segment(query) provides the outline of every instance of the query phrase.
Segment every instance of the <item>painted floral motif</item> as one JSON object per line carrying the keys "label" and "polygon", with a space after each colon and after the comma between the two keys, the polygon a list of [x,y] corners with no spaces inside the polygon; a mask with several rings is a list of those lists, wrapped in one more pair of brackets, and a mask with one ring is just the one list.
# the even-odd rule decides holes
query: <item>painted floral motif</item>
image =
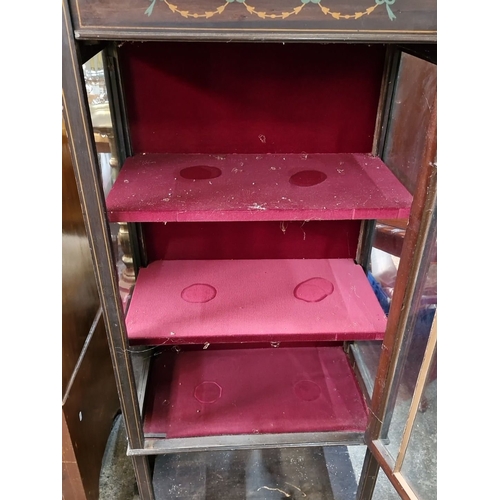
{"label": "painted floral motif", "polygon": [[385,4],[386,6],[387,12],[390,20],[396,19],[396,17],[390,7],[391,4],[392,6],[395,2],[395,0],[375,0],[377,5],[381,5]]}
{"label": "painted floral motif", "polygon": [[[260,11],[255,7],[248,4],[246,0],[224,0],[226,2],[212,11],[199,12],[195,13],[183,9],[172,3],[168,0],[163,0],[164,2],[172,12],[186,18],[203,18],[207,19],[217,15],[222,14],[228,5],[233,3],[242,4],[249,13],[257,16],[263,19],[285,19],[290,16],[294,15],[298,15],[307,4],[317,5],[325,15],[338,20],[343,19],[358,19],[364,16],[369,15],[379,6],[385,5],[389,19],[392,21],[397,18],[391,7],[397,0],[375,0],[375,4],[365,10],[347,14],[333,11],[329,8],[321,4],[321,0],[300,0],[301,3],[287,12],[277,13],[270,14],[264,11]],[[157,0],[149,0],[150,4],[144,13],[150,17]]]}
{"label": "painted floral motif", "polygon": [[151,0],[150,6],[146,9],[145,14],[149,16],[151,16],[152,13],[156,2],[156,0]]}

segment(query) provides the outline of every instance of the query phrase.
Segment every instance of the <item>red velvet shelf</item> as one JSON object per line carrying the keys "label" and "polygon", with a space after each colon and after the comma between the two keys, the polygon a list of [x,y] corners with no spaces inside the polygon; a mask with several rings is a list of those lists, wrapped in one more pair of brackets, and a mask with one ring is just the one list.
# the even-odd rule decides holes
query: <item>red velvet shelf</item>
{"label": "red velvet shelf", "polygon": [[166,351],[153,360],[144,411],[144,430],[146,437],[161,437],[174,438],[223,435],[334,431],[345,432],[364,432],[367,424],[367,409],[353,372],[341,347],[305,347],[275,348],[270,347],[257,349],[191,350],[178,352]]}
{"label": "red velvet shelf", "polygon": [[277,154],[255,155],[233,154],[221,155],[187,154],[143,154],[127,158],[106,200],[109,221],[114,222],[230,221],[302,220],[404,218],[409,216],[412,199],[410,194],[380,159],[367,154]]}
{"label": "red velvet shelf", "polygon": [[249,342],[374,340],[383,338],[386,325],[386,317],[374,294],[362,269],[351,259],[257,259],[253,260],[198,260],[156,261],[140,270],[126,318],[127,331],[131,343],[156,345]]}

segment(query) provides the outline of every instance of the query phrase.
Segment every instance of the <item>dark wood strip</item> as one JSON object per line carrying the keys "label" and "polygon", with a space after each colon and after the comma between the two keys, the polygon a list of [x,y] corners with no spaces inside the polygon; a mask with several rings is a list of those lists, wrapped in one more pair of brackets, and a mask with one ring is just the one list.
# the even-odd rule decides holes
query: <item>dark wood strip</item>
{"label": "dark wood strip", "polygon": [[117,277],[114,261],[110,232],[104,217],[104,197],[100,180],[100,173],[93,135],[93,131],[87,127],[91,123],[83,76],[81,58],[74,40],[70,16],[67,4],[63,1],[62,21],[63,112],[68,131],[68,135],[74,170],[94,267],[98,291],[103,310],[103,318],[105,323],[119,395],[130,445],[135,448],[141,447],[143,442],[142,429],[135,385],[125,329],[121,300],[119,295]]}

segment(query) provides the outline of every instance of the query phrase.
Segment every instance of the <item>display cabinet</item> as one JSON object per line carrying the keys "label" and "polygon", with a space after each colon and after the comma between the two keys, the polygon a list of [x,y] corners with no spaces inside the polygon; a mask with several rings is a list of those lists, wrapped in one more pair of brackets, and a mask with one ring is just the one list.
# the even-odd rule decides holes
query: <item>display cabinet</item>
{"label": "display cabinet", "polygon": [[[378,468],[387,464],[380,450],[396,403],[393,389],[400,381],[402,354],[412,331],[410,310],[424,278],[422,271],[435,217],[436,140],[435,82],[436,5],[430,1],[289,2],[172,2],[63,1],[63,105],[125,426],[141,498],[154,499],[150,458],[162,454],[199,451],[368,444],[368,449],[357,498],[371,499]],[[103,188],[81,64],[100,51],[104,56],[118,174],[109,192]],[[384,310],[372,278],[370,258],[378,221],[397,220],[404,233],[397,245],[400,260],[389,312]],[[123,301],[112,236],[112,224],[125,225],[136,278],[127,300]],[[409,488],[390,476],[402,497]],[[408,58],[426,63],[409,70]],[[375,352],[370,374],[367,352]]]}

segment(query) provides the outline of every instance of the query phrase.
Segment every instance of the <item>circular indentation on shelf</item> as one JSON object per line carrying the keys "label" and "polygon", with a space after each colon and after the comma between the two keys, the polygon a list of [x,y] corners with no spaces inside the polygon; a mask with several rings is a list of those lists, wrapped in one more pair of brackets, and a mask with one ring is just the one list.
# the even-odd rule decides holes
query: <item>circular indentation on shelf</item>
{"label": "circular indentation on shelf", "polygon": [[206,381],[201,383],[195,388],[194,393],[194,397],[200,402],[206,404],[214,403],[221,397],[222,393],[222,387],[215,382],[211,381]]}
{"label": "circular indentation on shelf", "polygon": [[294,174],[290,177],[289,182],[293,185],[304,187],[310,187],[321,183],[326,180],[327,176],[326,174],[320,171],[314,170],[303,170],[305,171],[300,171]]}
{"label": "circular indentation on shelf", "polygon": [[298,299],[308,302],[318,302],[324,299],[334,291],[334,286],[329,280],[319,277],[314,277],[303,282],[296,286],[294,290],[294,296]]}
{"label": "circular indentation on shelf", "polygon": [[182,290],[181,294],[181,298],[186,301],[192,303],[205,303],[215,298],[217,291],[214,287],[208,284],[201,283],[197,283],[189,286]]}
{"label": "circular indentation on shelf", "polygon": [[223,173],[220,169],[216,167],[203,165],[196,165],[198,166],[193,166],[182,169],[180,172],[181,177],[192,180],[198,180],[213,179],[218,177]]}
{"label": "circular indentation on shelf", "polygon": [[313,401],[319,398],[321,391],[320,387],[316,383],[309,380],[301,380],[294,385],[294,392],[297,397],[305,401]]}

